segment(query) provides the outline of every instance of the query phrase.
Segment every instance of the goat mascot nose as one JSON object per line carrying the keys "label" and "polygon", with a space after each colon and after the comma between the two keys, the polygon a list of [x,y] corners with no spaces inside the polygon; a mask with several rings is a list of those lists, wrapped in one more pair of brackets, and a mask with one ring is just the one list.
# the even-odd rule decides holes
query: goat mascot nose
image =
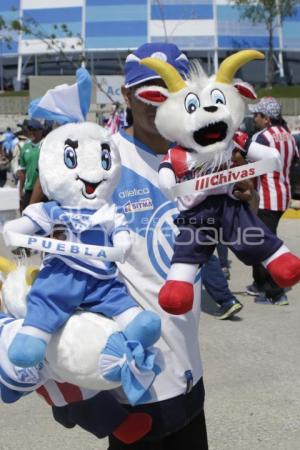
{"label": "goat mascot nose", "polygon": [[217,111],[218,109],[218,107],[216,106],[207,106],[209,107],[204,107],[203,109],[208,112],[211,112],[212,113]]}

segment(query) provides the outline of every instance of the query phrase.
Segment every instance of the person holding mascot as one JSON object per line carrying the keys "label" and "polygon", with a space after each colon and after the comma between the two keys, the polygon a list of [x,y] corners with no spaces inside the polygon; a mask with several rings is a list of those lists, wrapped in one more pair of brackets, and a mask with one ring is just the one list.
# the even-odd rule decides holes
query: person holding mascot
{"label": "person holding mascot", "polygon": [[[155,71],[139,63],[146,58],[158,58],[170,64],[185,78],[189,70],[189,63],[186,57],[174,44],[164,43],[143,44],[127,57],[125,65],[125,84],[122,90],[127,105],[131,110],[133,118],[133,125],[120,131],[111,138],[120,152],[122,167],[121,178],[113,196],[113,201],[125,216],[133,239],[132,249],[124,264],[118,264],[121,279],[125,284],[130,295],[143,309],[153,311],[161,317],[161,337],[156,343],[163,356],[162,370],[156,377],[149,391],[150,397],[139,405],[130,406],[121,387],[111,392],[129,414],[141,413],[149,415],[152,420],[151,429],[137,442],[128,445],[108,428],[109,440],[109,450],[149,450],[163,448],[167,450],[181,450],[186,448],[204,450],[208,450],[208,445],[204,409],[204,395],[203,372],[198,339],[200,311],[200,301],[195,301],[188,312],[178,317],[162,310],[158,303],[158,294],[166,279],[170,263],[176,230],[172,220],[179,213],[175,202],[167,199],[159,187],[158,168],[164,156],[168,153],[170,142],[159,134],[155,124],[156,110],[154,106],[143,103],[135,94],[140,87],[150,85],[165,86],[161,76]],[[70,403],[64,406],[53,406],[54,418],[67,427],[78,425],[99,437],[101,419],[97,413],[101,408],[101,392],[88,399]],[[245,183],[242,188],[238,185],[239,199],[248,198],[250,184]],[[194,287],[194,297],[200,300],[200,275],[197,271]]]}

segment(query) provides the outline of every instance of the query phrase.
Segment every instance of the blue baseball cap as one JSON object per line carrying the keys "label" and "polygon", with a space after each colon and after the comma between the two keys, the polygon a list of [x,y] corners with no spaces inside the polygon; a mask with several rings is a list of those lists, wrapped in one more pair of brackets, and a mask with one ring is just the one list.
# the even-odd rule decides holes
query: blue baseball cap
{"label": "blue baseball cap", "polygon": [[127,56],[124,69],[125,73],[125,87],[128,88],[142,83],[149,80],[162,78],[156,72],[139,63],[141,59],[148,57],[154,57],[167,62],[176,68],[181,75],[185,77],[189,70],[189,62],[187,56],[179,50],[179,49],[175,44],[162,42],[158,43],[145,43],[132,53]]}

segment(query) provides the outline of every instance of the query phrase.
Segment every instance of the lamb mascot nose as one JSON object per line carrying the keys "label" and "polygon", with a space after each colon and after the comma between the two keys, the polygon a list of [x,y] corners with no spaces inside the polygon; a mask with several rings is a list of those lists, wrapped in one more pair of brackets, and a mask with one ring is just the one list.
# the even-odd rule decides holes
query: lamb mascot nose
{"label": "lamb mascot nose", "polygon": [[[55,362],[55,351],[47,349],[49,343],[53,338],[58,346],[73,339],[78,339],[79,345],[86,346],[85,362],[76,361],[80,367],[86,363],[87,367],[98,365],[96,381],[87,375],[88,370],[84,370],[78,382],[89,388],[99,388],[99,379],[101,379],[104,390],[121,382],[131,404],[135,404],[144,398],[160,370],[157,351],[153,346],[160,337],[160,317],[153,312],[143,311],[128,293],[125,286],[118,278],[116,261],[123,262],[131,247],[130,233],[124,215],[119,212],[111,197],[119,179],[121,166],[118,150],[111,141],[109,133],[97,124],[84,122],[89,107],[91,95],[91,80],[87,71],[82,68],[77,71],[77,83],[71,86],[63,85],[47,92],[45,96],[31,104],[30,111],[33,117],[50,119],[66,123],[47,135],[41,146],[39,164],[39,176],[42,189],[49,201],[28,206],[20,219],[9,222],[4,226],[4,236],[7,244],[14,245],[19,241],[23,247],[34,248],[46,252],[41,269],[27,294],[27,307],[22,326],[8,348],[9,361],[16,366],[26,368],[36,366],[46,358],[52,361],[56,371],[65,375],[70,369],[68,360]],[[63,229],[66,240],[60,241],[49,238],[57,226]],[[90,322],[90,331],[86,335],[80,334],[82,316]],[[92,355],[89,347],[94,345],[98,344],[98,355]],[[73,335],[77,328],[78,336]]]}

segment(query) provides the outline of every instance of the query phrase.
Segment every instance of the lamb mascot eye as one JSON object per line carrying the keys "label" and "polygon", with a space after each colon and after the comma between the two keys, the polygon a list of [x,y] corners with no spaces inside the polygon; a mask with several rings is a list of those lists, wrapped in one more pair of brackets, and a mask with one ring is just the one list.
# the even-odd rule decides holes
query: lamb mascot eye
{"label": "lamb mascot eye", "polygon": [[[27,295],[27,310],[21,327],[8,347],[8,358],[14,366],[25,368],[35,367],[47,360],[50,364],[51,370],[62,379],[90,389],[110,389],[121,383],[130,403],[135,404],[145,399],[156,375],[160,370],[158,363],[159,355],[153,346],[160,336],[160,319],[155,313],[143,311],[129,295],[125,287],[118,279],[118,272],[115,261],[124,261],[131,246],[130,236],[125,219],[112,202],[111,197],[120,177],[121,165],[118,150],[113,144],[107,131],[94,123],[82,122],[88,110],[86,103],[91,83],[89,75],[85,69],[78,69],[76,85],[70,86],[61,86],[50,91],[31,107],[35,117],[50,117],[45,105],[49,104],[49,98],[57,101],[51,118],[59,119],[59,113],[66,119],[68,111],[61,111],[61,105],[74,104],[74,96],[78,98],[80,107],[78,123],[67,123],[51,132],[45,139],[40,149],[39,172],[41,186],[50,201],[27,206],[21,218],[7,223],[4,228],[4,236],[8,244],[14,244],[16,239],[22,239],[23,245],[46,251],[43,265]],[[56,227],[62,227],[65,235],[64,242],[48,238]],[[77,355],[71,354],[69,348],[74,348],[74,341],[78,344]],[[13,310],[13,301],[8,309]],[[74,122],[74,116],[68,120]]]}
{"label": "lamb mascot eye", "polygon": [[[176,239],[173,258],[167,281],[160,291],[159,302],[163,309],[172,314],[183,314],[191,310],[193,303],[193,285],[197,270],[207,261],[214,251],[216,244],[220,240],[230,248],[242,262],[248,265],[263,264],[277,284],[282,287],[292,286],[300,280],[300,260],[253,214],[246,205],[233,196],[234,182],[280,169],[280,156],[277,150],[252,142],[243,155],[252,164],[232,169],[232,153],[235,147],[234,136],[244,119],[245,105],[243,98],[256,99],[255,93],[250,85],[240,80],[233,79],[235,73],[244,64],[254,59],[263,59],[263,54],[253,50],[245,50],[230,56],[222,63],[218,72],[209,78],[197,62],[191,69],[188,79],[184,80],[174,67],[164,61],[154,58],[146,58],[140,62],[158,73],[165,82],[167,88],[156,86],[147,86],[139,88],[136,92],[137,98],[146,103],[157,106],[155,124],[160,133],[171,142],[176,142],[177,146],[170,149],[159,167],[159,180],[161,189],[172,198],[178,197],[178,206],[180,213],[176,221],[180,232]],[[247,235],[247,231],[252,230],[252,235]]]}

